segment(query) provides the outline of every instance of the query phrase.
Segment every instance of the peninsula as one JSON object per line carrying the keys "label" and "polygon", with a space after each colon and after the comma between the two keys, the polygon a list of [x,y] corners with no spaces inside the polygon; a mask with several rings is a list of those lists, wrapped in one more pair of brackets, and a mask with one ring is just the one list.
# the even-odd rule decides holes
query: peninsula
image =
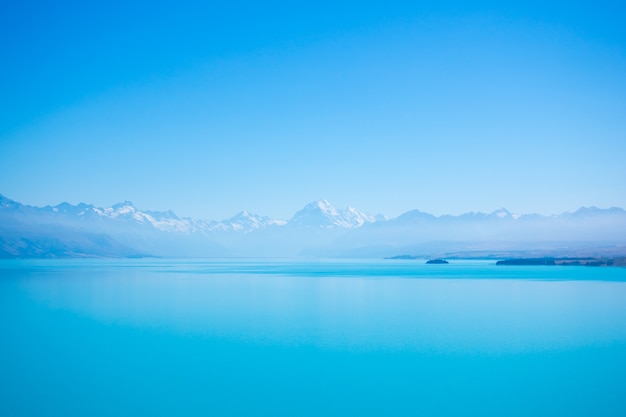
{"label": "peninsula", "polygon": [[614,258],[610,259],[589,257],[577,258],[564,257],[562,258],[545,257],[543,258],[518,258],[502,260],[496,262],[496,265],[551,265],[574,266],[597,266],[595,267],[604,266],[604,267],[611,266],[619,266],[623,267],[626,266],[626,257]]}

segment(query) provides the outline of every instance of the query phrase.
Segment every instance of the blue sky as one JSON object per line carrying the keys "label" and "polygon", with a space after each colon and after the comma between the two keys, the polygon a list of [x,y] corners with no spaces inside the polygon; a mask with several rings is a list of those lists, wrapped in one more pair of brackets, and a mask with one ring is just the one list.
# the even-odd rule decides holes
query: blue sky
{"label": "blue sky", "polygon": [[26,1],[0,4],[0,106],[0,193],[24,203],[38,205],[87,202],[102,206],[129,199],[142,209],[173,210],[179,215],[221,220],[243,209],[284,219],[310,201],[324,197],[337,206],[351,205],[365,211],[393,216],[415,208],[436,214],[494,210],[503,206],[514,212],[560,213],[584,206],[626,206],[626,8],[615,2],[456,2],[315,2],[304,6],[286,2],[47,2]]}

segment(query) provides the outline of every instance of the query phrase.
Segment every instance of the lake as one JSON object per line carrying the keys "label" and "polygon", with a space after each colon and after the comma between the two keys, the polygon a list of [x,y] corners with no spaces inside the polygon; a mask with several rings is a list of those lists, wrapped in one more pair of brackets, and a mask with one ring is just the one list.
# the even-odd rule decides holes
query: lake
{"label": "lake", "polygon": [[547,266],[495,266],[495,261],[453,261],[447,265],[425,265],[423,260],[177,260],[145,259],[123,260],[82,259],[76,260],[0,260],[0,416],[443,416],[626,416],[626,269]]}

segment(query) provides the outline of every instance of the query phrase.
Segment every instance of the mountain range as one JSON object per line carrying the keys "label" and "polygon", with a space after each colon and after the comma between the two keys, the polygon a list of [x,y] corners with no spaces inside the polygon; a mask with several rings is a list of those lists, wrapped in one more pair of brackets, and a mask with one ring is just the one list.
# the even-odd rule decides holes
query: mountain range
{"label": "mountain range", "polygon": [[25,205],[0,195],[0,258],[45,257],[143,257],[147,256],[170,257],[290,257],[294,256],[357,257],[381,257],[407,253],[422,256],[506,256],[513,253],[554,254],[561,256],[571,254],[606,255],[611,256],[626,253],[626,211],[621,208],[602,209],[594,207],[582,208],[574,212],[548,216],[534,214],[518,215],[502,209],[489,213],[468,213],[457,216],[435,216],[415,209],[392,219],[366,214],[351,207],[337,209],[324,199],[309,203],[287,220],[275,219],[243,211],[226,220],[210,221],[181,218],[171,211],[164,212],[140,210],[127,201],[104,208],[82,203],[75,205],[64,203],[55,206],[37,207]]}

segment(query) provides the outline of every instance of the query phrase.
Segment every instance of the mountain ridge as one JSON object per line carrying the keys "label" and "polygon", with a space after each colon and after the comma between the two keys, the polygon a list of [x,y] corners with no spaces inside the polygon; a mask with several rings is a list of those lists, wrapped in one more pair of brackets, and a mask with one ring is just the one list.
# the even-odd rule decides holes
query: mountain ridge
{"label": "mountain ridge", "polygon": [[[85,203],[38,207],[21,204],[0,194],[0,257],[61,256],[172,256],[181,257],[258,256],[393,256],[399,251],[432,249],[440,252],[445,248],[462,252],[473,248],[503,250],[538,247],[552,241],[555,250],[565,242],[615,245],[626,244],[626,211],[618,206],[606,209],[590,206],[557,215],[515,214],[503,208],[487,213],[475,212],[437,216],[415,209],[390,219],[361,212],[351,207],[339,210],[323,198],[309,203],[287,220],[276,219],[243,211],[221,221],[180,218],[172,211],[140,210],[129,200],[106,207],[98,207]],[[55,245],[43,244],[52,240],[56,241]],[[102,247],[102,253],[97,252],[99,243]]]}

